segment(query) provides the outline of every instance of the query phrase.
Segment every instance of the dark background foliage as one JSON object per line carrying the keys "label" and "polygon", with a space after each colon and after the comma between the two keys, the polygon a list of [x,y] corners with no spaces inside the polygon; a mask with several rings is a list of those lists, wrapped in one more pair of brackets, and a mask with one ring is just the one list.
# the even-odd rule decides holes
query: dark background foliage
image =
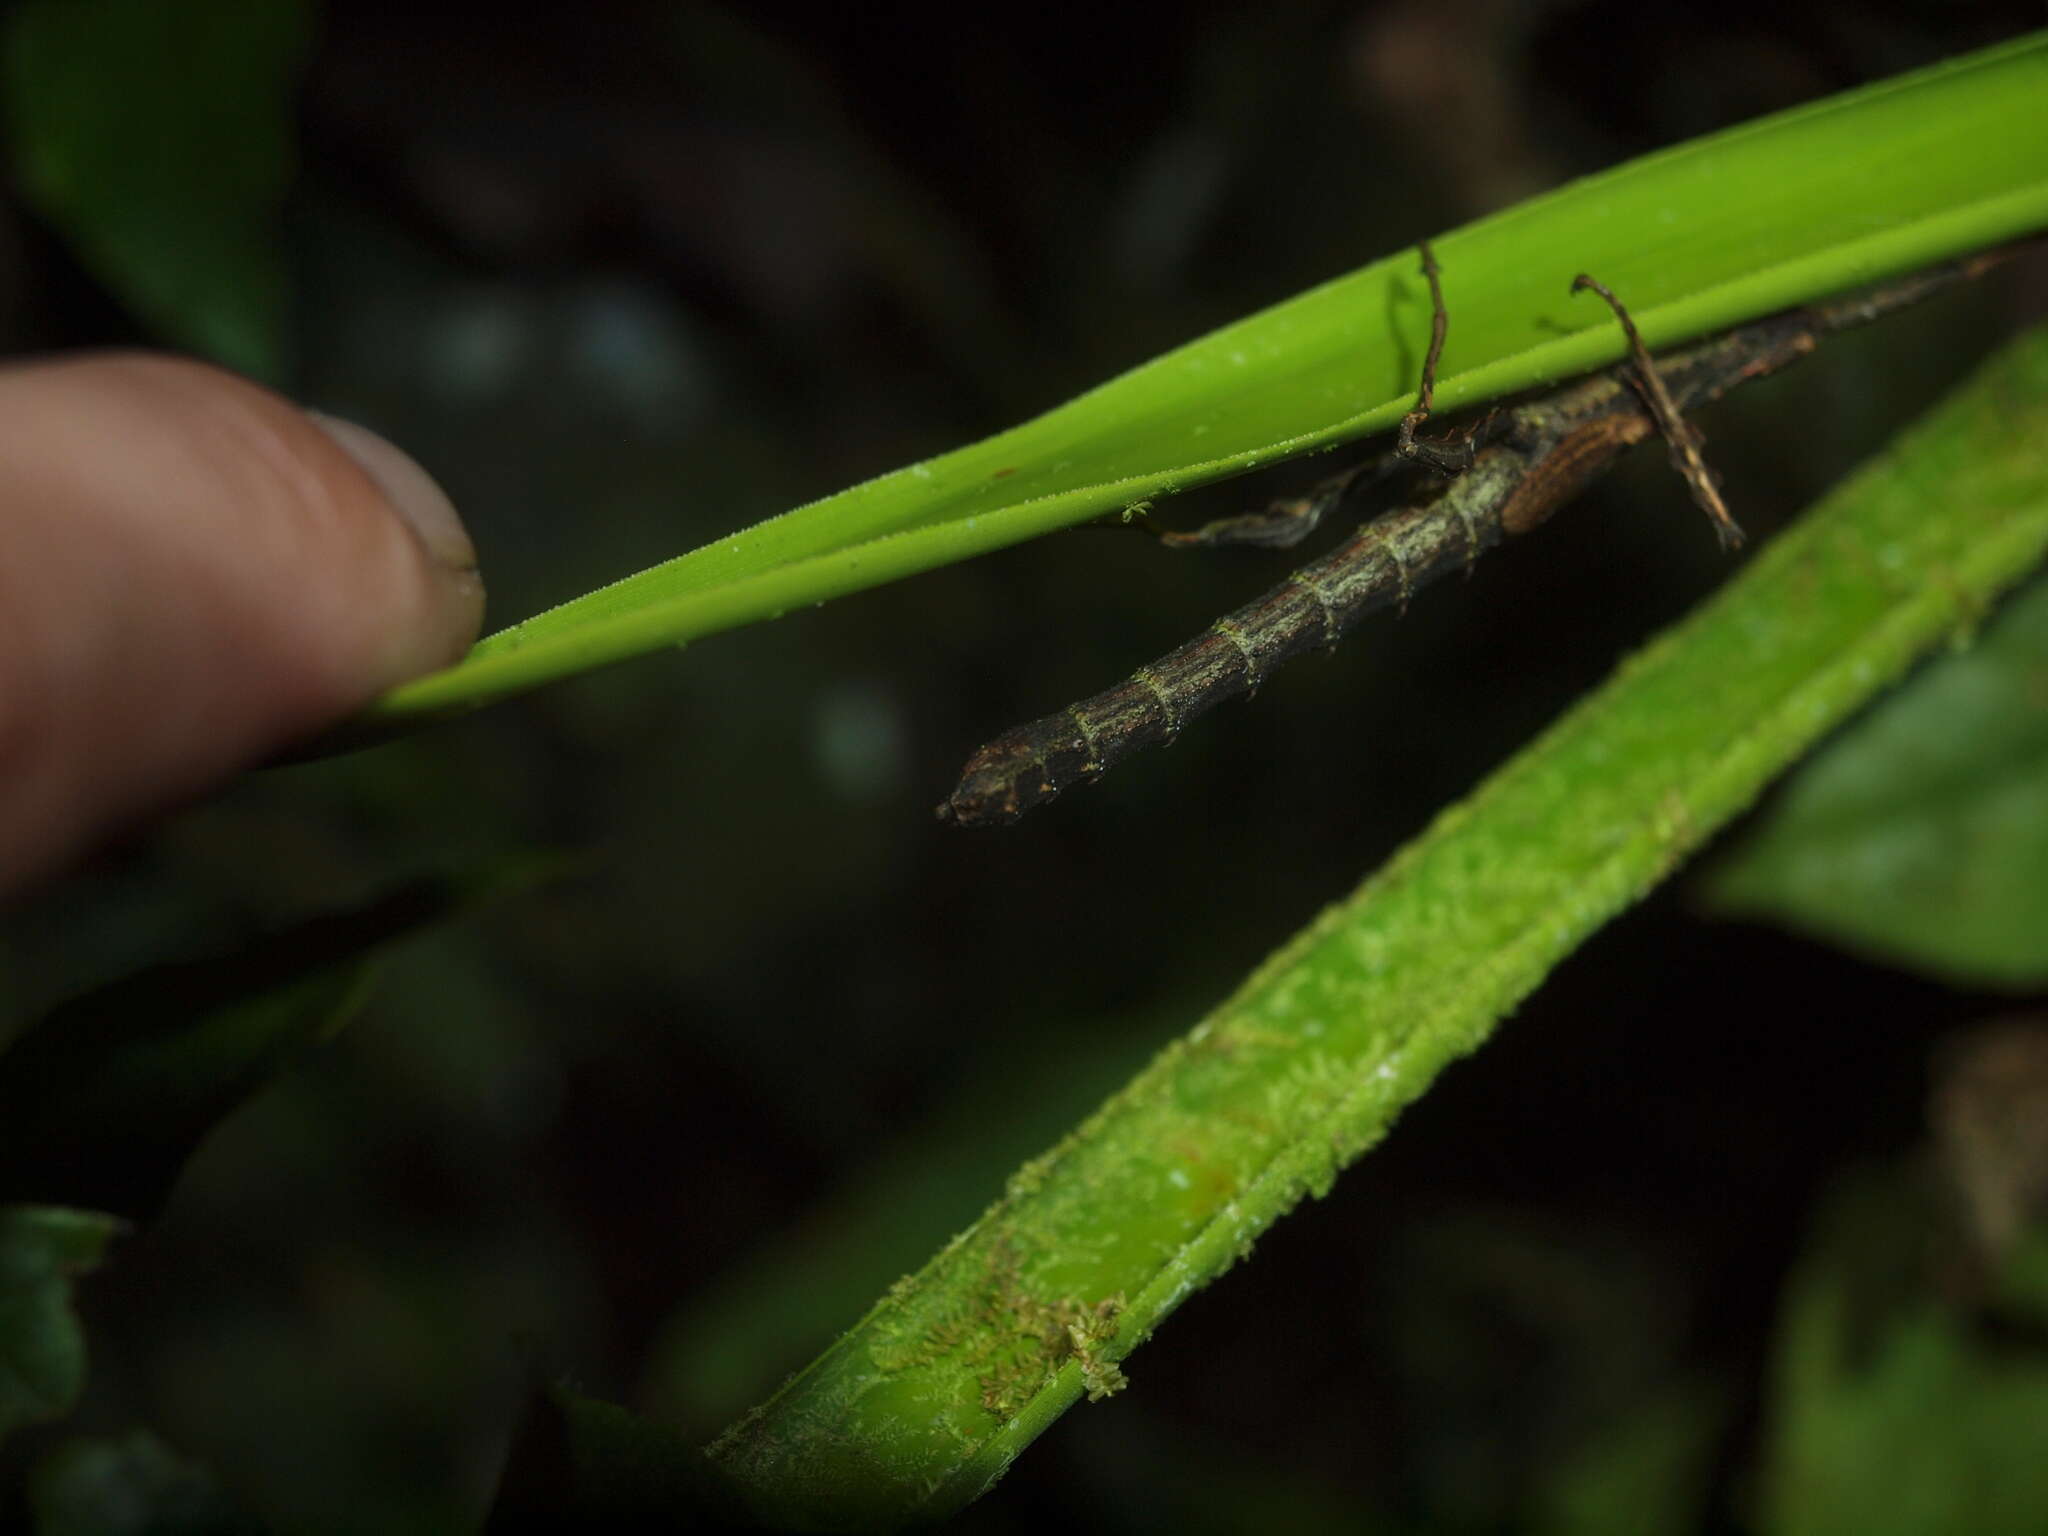
{"label": "dark background foliage", "polygon": [[[982,1208],[1008,1167],[1061,1129],[1727,569],[1676,479],[1645,454],[1537,538],[1007,833],[963,836],[929,816],[967,750],[1001,729],[1107,684],[1275,578],[1271,556],[1176,556],[1127,531],[1085,529],[563,686],[371,754],[256,775],[40,893],[0,930],[0,1033],[81,988],[168,956],[217,951],[420,875],[537,849],[570,854],[569,874],[400,952],[365,1016],[220,1127],[153,1224],[84,1288],[93,1380],[77,1419],[0,1452],[13,1474],[62,1433],[150,1428],[280,1530],[435,1529],[480,1518],[536,1368],[711,1435]],[[2011,35],[2039,21],[2033,4],[1666,7],[1558,0],[1102,8],[1067,22],[959,10],[331,4],[322,13],[295,107],[300,163],[278,233],[290,295],[279,386],[407,444],[463,508],[482,551],[495,622],[507,622],[764,516],[998,428],[1213,325],[1579,173]],[[1385,1144],[1131,1360],[1132,1390],[1063,1420],[968,1520],[993,1531],[1044,1519],[1163,1531],[1559,1526],[1624,1431],[1656,1442],[1627,1465],[1702,1529],[1749,1523],[1780,1289],[1830,1185],[1922,1145],[1931,1048],[2006,1005],[1692,909],[1682,880],[1581,951],[1483,1054],[1451,1073]],[[1964,372],[2030,300],[2012,283],[1930,304],[1722,406],[1703,423],[1742,521],[1763,538]],[[17,203],[0,205],[0,341],[9,353],[156,339],[57,233]],[[1183,526],[1311,479],[1327,462],[1193,494],[1160,509]]]}

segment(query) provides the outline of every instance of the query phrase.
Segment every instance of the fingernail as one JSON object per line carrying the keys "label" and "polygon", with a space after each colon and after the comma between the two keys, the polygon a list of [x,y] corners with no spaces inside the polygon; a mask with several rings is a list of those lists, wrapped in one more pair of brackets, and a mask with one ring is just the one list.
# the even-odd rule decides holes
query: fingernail
{"label": "fingernail", "polygon": [[478,563],[475,547],[451,501],[431,477],[412,458],[380,436],[352,422],[315,411],[309,416],[365,471],[418,536],[436,563],[458,573],[473,573]]}

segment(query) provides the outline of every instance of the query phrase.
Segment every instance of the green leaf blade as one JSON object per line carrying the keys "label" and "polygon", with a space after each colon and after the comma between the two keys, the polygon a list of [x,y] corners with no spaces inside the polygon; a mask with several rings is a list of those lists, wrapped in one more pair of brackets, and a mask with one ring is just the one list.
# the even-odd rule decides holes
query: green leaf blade
{"label": "green leaf blade", "polygon": [[33,1515],[35,1536],[138,1536],[144,1532],[215,1536],[262,1536],[263,1527],[228,1500],[206,1468],[177,1455],[146,1430],[114,1438],[77,1438],[64,1443],[37,1464],[29,1479],[28,1503]]}
{"label": "green leaf blade", "polygon": [[[2048,34],[2040,34],[1672,148],[1549,193],[1437,239],[1452,322],[1438,388],[1438,408],[1449,412],[1606,365],[1622,355],[1622,337],[1600,305],[1567,294],[1572,276],[1592,270],[1627,300],[1651,346],[1671,344],[2048,226],[2048,144],[2038,130],[2039,102],[2048,91]],[[1407,249],[1152,360],[1025,424],[774,518],[486,637],[460,665],[396,689],[368,717],[383,728],[466,710],[559,677],[895,580],[1134,504],[1391,428],[1412,403],[1430,311],[1414,252]]]}

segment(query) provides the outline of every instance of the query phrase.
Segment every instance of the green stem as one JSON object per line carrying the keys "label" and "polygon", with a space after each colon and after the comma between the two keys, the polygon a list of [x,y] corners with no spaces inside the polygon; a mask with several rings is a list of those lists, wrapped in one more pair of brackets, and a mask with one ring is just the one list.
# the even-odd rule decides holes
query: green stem
{"label": "green stem", "polygon": [[1968,633],[1994,599],[2048,555],[2048,330],[2022,338],[1754,560],[1722,594],[1651,646],[1260,969],[1231,1000],[1160,1057],[1057,1148],[1020,1170],[988,1213],[708,1451],[713,1464],[758,1516],[787,1528],[863,1529],[943,1517],[978,1495],[1040,1431],[1078,1398],[1117,1389],[1120,1361],[1190,1295],[1225,1271],[1267,1227],[1378,1140],[1447,1063],[1468,1052],[1577,945],[1661,881],[1825,733],[1932,649]]}

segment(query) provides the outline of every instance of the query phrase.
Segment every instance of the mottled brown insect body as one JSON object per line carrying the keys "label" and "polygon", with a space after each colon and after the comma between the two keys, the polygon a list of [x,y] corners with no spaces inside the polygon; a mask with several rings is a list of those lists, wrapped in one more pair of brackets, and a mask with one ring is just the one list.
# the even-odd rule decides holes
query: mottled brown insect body
{"label": "mottled brown insect body", "polygon": [[1225,519],[1196,532],[1165,535],[1168,544],[1241,543],[1283,548],[1297,542],[1354,488],[1385,478],[1390,468],[1413,462],[1449,479],[1433,500],[1387,512],[1192,640],[1102,693],[1000,736],[975,753],[938,816],[961,825],[999,825],[1099,774],[1142,746],[1171,740],[1186,724],[1229,697],[1253,693],[1276,666],[1305,650],[1329,646],[1372,610],[1406,604],[1417,590],[1451,569],[1467,568],[1484,549],[1541,525],[1635,444],[1659,434],[1728,548],[1742,539],[1700,455],[1700,439],[1682,413],[1805,356],[1830,332],[1869,321],[1985,270],[2009,252],[1988,252],[1908,277],[1836,303],[1768,318],[1653,363],[1619,299],[1588,277],[1572,286],[1597,290],[1611,304],[1632,345],[1632,360],[1541,398],[1492,414],[1451,439],[1417,440],[1414,429],[1426,418],[1444,334],[1444,312],[1434,257],[1422,251],[1436,311],[1417,407],[1403,422],[1396,454],[1331,478],[1305,496],[1276,501],[1266,512]]}

